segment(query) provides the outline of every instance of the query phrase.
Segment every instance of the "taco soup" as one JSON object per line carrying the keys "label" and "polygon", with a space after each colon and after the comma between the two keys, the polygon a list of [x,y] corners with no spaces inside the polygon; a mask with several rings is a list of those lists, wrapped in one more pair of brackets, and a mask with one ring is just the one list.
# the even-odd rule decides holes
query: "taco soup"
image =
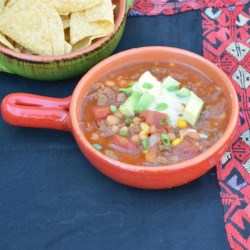
{"label": "taco soup", "polygon": [[226,99],[220,87],[203,73],[185,64],[181,64],[174,61],[162,61],[156,62],[149,61],[136,64],[130,64],[107,74],[92,85],[82,105],[82,112],[81,125],[82,131],[92,146],[107,156],[115,160],[134,165],[151,166],[170,165],[190,159],[204,152],[218,140],[225,130],[228,123],[228,107]]}

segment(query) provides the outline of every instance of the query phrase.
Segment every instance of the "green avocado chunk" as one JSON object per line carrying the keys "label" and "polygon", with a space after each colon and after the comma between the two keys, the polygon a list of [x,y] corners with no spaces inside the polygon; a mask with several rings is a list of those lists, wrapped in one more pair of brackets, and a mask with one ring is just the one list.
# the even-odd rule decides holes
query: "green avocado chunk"
{"label": "green avocado chunk", "polygon": [[176,96],[182,97],[186,97],[190,96],[191,92],[190,90],[184,87],[181,88],[181,89],[176,92]]}
{"label": "green avocado chunk", "polygon": [[204,104],[204,101],[201,99],[196,95],[192,92],[191,91],[191,96],[188,102],[184,111],[184,116],[183,116],[186,121],[190,124],[194,126],[199,118]]}
{"label": "green avocado chunk", "polygon": [[134,111],[138,113],[144,111],[142,110],[146,110],[151,104],[154,100],[154,97],[147,92],[144,92],[142,96],[140,98],[138,102],[135,107]]}
{"label": "green avocado chunk", "polygon": [[134,116],[135,114],[135,110],[134,112],[135,107],[139,101],[141,97],[141,94],[137,92],[132,92],[132,93],[127,99],[120,107],[119,109],[121,113],[125,116]]}
{"label": "green avocado chunk", "polygon": [[178,89],[180,85],[180,82],[176,81],[175,79],[170,76],[169,76],[165,78],[162,84],[162,87],[168,90],[169,91],[174,91]]}

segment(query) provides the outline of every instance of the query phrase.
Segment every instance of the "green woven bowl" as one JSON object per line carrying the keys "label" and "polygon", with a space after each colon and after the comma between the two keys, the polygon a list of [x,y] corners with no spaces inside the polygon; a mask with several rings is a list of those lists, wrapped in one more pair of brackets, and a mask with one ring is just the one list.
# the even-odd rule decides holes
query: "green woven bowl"
{"label": "green woven bowl", "polygon": [[122,36],[125,26],[128,11],[132,6],[132,0],[117,0],[113,2],[117,5],[115,12],[115,27],[113,32],[109,35],[100,39],[87,48],[64,55],[60,56],[40,56],[24,54],[13,51],[1,46],[0,47],[0,71],[18,75],[29,78],[39,80],[47,80],[49,81],[66,79],[83,74],[96,64],[110,55],[117,46]]}

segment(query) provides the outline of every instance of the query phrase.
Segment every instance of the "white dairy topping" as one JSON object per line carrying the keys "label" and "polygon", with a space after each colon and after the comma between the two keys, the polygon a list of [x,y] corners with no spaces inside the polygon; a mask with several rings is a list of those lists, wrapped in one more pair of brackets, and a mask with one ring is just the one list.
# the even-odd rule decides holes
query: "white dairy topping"
{"label": "white dairy topping", "polygon": [[[177,121],[178,118],[182,118],[184,111],[182,107],[182,104],[186,105],[189,99],[189,97],[180,97],[176,96],[176,91],[171,91],[171,92],[166,89],[162,88],[162,83],[155,78],[149,71],[148,71],[141,75],[141,76],[138,81],[138,83],[131,88],[135,91],[142,93],[147,92],[154,97],[154,101],[153,102],[147,110],[150,110],[159,112],[164,113],[168,115],[170,124],[175,127],[176,127]],[[156,109],[156,106],[161,103],[165,103],[169,106],[164,110],[160,111]],[[154,87],[150,89],[145,89],[143,86],[144,83],[151,83]]]}

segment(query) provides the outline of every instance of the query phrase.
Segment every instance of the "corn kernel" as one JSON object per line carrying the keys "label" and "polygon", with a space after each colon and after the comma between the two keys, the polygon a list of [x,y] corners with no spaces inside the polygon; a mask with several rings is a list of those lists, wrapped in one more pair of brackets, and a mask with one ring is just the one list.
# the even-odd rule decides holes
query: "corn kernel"
{"label": "corn kernel", "polygon": [[180,107],[181,111],[183,111],[185,110],[185,105],[183,104],[181,104],[181,109]]}
{"label": "corn kernel", "polygon": [[140,127],[144,134],[149,134],[150,128],[150,127],[147,123],[143,122],[141,124],[140,122]]}
{"label": "corn kernel", "polygon": [[145,139],[145,138],[149,138],[147,137],[149,136],[142,131],[139,133],[139,137],[141,141]]}
{"label": "corn kernel", "polygon": [[181,139],[180,138],[176,138],[173,142],[172,140],[172,144],[173,146],[177,146],[181,143]]}
{"label": "corn kernel", "polygon": [[177,121],[177,127],[180,128],[185,128],[187,126],[187,122],[185,120],[179,119]]}

